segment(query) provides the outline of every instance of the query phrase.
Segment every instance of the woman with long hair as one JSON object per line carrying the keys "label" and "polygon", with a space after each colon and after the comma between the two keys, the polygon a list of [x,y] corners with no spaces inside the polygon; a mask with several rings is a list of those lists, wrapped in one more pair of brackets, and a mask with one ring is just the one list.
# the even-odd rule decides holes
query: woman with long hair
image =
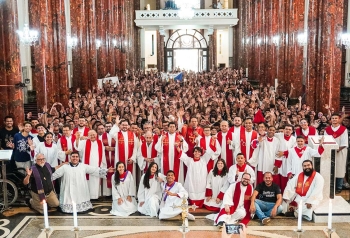
{"label": "woman with long hair", "polygon": [[125,217],[137,211],[137,204],[135,199],[136,191],[133,178],[132,173],[126,170],[126,165],[120,161],[116,163],[116,169],[115,173],[111,176],[112,188],[112,210],[109,212],[114,215],[119,216]]}
{"label": "woman with long hair", "polygon": [[139,186],[138,195],[138,201],[139,199],[138,207],[138,211],[143,214],[153,217],[157,217],[159,208],[160,201],[162,196],[162,191],[161,182],[165,181],[165,176],[159,173],[158,172],[158,166],[156,162],[151,162],[145,174],[141,178]]}
{"label": "woman with long hair", "polygon": [[208,210],[217,212],[220,211],[220,207],[222,203],[223,198],[220,193],[221,188],[223,187],[227,180],[228,174],[228,169],[224,159],[219,158],[217,161],[214,168],[210,171],[207,177],[206,196],[206,198],[204,204],[205,208]]}

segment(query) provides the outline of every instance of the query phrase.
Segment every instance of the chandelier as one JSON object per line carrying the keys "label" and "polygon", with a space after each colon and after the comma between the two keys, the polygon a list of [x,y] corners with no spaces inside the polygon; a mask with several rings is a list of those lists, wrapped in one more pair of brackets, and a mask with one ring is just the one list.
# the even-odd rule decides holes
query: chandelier
{"label": "chandelier", "polygon": [[68,33],[67,38],[67,47],[70,48],[75,48],[77,46],[78,40],[76,37],[71,37]]}
{"label": "chandelier", "polygon": [[189,20],[187,19],[192,19],[194,16],[194,12],[193,7],[194,7],[193,3],[189,2],[189,0],[176,0],[176,4],[179,8],[179,14],[178,14],[180,19]]}
{"label": "chandelier", "polygon": [[38,37],[39,35],[37,31],[35,30],[30,30],[28,24],[24,24],[23,30],[17,30],[18,36],[19,34],[20,42],[24,44],[24,45],[28,45],[30,46],[35,45],[35,42],[38,41]]}
{"label": "chandelier", "polygon": [[343,45],[344,45],[345,49],[350,49],[350,33],[343,33],[345,34],[341,34],[340,44]]}

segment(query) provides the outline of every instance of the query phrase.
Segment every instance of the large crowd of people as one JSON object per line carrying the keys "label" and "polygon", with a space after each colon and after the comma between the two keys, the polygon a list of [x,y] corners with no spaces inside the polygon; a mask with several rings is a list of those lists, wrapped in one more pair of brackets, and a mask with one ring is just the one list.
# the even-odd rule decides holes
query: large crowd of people
{"label": "large crowd of people", "polygon": [[[102,88],[94,87],[83,93],[79,88],[70,92],[68,106],[57,102],[49,109],[45,106],[36,118],[29,112],[24,123],[18,123],[18,130],[13,124],[13,119],[10,115],[4,119],[5,126],[0,132],[1,148],[14,150],[12,161],[16,167],[26,169],[24,183],[29,185],[32,197],[27,203],[30,207],[42,213],[39,204],[45,197],[51,207],[59,207],[62,212],[72,212],[72,204],[76,202],[79,213],[92,208],[90,200],[105,196],[112,196],[112,215],[127,216],[136,212],[161,219],[167,219],[181,214],[181,209],[170,208],[175,202],[180,204],[184,196],[189,203],[212,212],[206,217],[213,220],[216,226],[226,221],[247,223],[256,215],[264,225],[279,213],[297,217],[298,209],[294,206],[301,198],[304,202],[303,217],[310,220],[312,212],[322,199],[323,177],[314,170],[312,157],[319,157],[323,153],[322,138],[318,151],[308,147],[308,137],[315,135],[332,135],[340,147],[336,154],[336,194],[350,187],[345,177],[347,159],[349,116],[326,105],[323,112],[317,112],[304,103],[302,97],[295,92],[291,83],[288,93],[262,83],[255,87],[244,77],[243,70],[222,69],[224,70],[199,73],[184,72],[184,80],[163,79],[159,73],[138,71],[127,74],[116,83],[106,82]],[[188,219],[195,220],[193,214],[188,214]],[[52,198],[59,194],[59,200]]]}

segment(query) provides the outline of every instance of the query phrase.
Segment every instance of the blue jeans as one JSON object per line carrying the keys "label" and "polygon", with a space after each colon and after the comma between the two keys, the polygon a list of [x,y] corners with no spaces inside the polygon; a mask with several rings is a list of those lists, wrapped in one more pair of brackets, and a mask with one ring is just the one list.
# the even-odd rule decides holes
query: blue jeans
{"label": "blue jeans", "polygon": [[[260,220],[265,219],[263,218],[269,217],[271,216],[271,212],[273,208],[275,205],[275,203],[262,201],[263,200],[256,199],[255,202],[256,214]],[[280,205],[277,209],[277,211],[276,215],[282,212],[282,206]]]}
{"label": "blue jeans", "polygon": [[336,190],[342,190],[343,182],[343,178],[336,178]]}

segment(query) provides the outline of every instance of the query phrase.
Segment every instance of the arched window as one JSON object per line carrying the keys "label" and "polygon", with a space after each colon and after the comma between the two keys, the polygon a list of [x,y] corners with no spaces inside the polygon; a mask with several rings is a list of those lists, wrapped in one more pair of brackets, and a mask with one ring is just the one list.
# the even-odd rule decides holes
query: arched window
{"label": "arched window", "polygon": [[204,48],[208,48],[206,40],[200,32],[196,30],[188,29],[181,29],[183,30],[178,30],[174,32],[168,40],[166,46],[166,48],[172,48],[176,49],[183,48],[198,48],[196,49]]}

